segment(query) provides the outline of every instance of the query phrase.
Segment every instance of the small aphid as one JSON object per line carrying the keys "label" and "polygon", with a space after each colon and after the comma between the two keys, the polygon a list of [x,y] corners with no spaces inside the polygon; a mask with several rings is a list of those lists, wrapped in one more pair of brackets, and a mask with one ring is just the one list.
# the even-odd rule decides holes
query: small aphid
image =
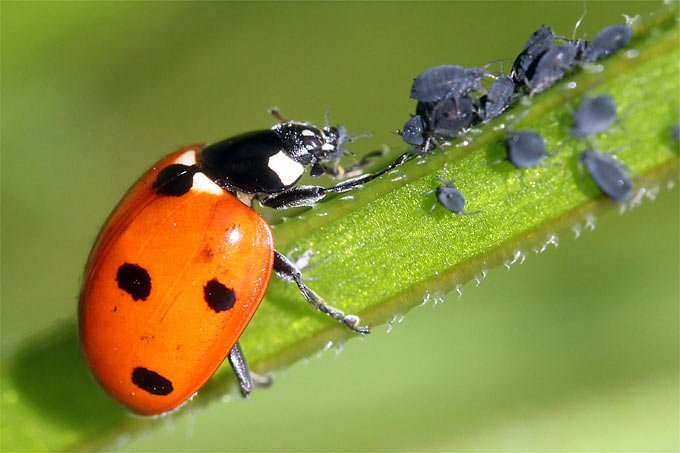
{"label": "small aphid", "polygon": [[616,202],[623,203],[627,201],[631,198],[633,193],[631,180],[619,162],[616,161],[611,155],[590,149],[581,153],[580,158],[580,162],[585,165],[587,170],[591,177],[602,193]]}
{"label": "small aphid", "polygon": [[511,76],[513,80],[518,87],[526,84],[533,74],[536,65],[540,57],[553,47],[555,38],[552,28],[543,26],[530,36],[522,50],[513,63]]}
{"label": "small aphid", "polygon": [[[440,175],[440,181],[442,185],[432,190],[425,193],[425,194],[436,193],[436,196],[439,203],[448,210],[459,215],[472,215],[480,213],[482,211],[466,212],[465,213],[464,208],[466,201],[463,195],[455,186],[454,182],[445,178]],[[436,204],[429,210],[432,212],[436,206]],[[444,168],[444,174],[446,171],[446,165]]]}
{"label": "small aphid", "polygon": [[581,61],[588,62],[594,62],[599,60],[605,58],[626,45],[630,40],[632,36],[632,29],[626,25],[615,25],[606,28],[599,32],[585,49],[582,54]]}
{"label": "small aphid", "polygon": [[444,186],[439,187],[435,190],[437,199],[440,204],[448,210],[457,215],[472,215],[480,213],[482,211],[466,212],[465,213],[464,208],[466,201],[462,193],[457,189],[452,181],[447,181]]}
{"label": "small aphid", "polygon": [[488,93],[480,98],[480,104],[477,114],[484,123],[498,116],[509,107],[513,100],[515,85],[511,77],[505,76],[500,76],[492,86]]}
{"label": "small aphid", "polygon": [[542,55],[539,60],[532,75],[530,77],[528,86],[532,93],[538,93],[543,91],[551,86],[558,81],[568,72],[574,67],[577,50],[575,44],[569,43],[567,44],[553,47]]}
{"label": "small aphid", "polygon": [[449,95],[458,97],[466,95],[472,91],[479,89],[481,81],[485,74],[484,68],[465,68],[461,66],[445,65],[430,68],[422,73],[414,79],[411,90],[410,97],[417,100],[427,102],[433,102],[441,100]]}
{"label": "small aphid", "polygon": [[446,139],[457,137],[460,133],[472,123],[473,117],[473,105],[471,99],[467,96],[459,97],[447,97],[436,103],[432,111],[429,123],[435,137],[440,137]]}
{"label": "small aphid", "polygon": [[616,120],[616,103],[612,97],[605,95],[602,95],[591,98],[585,98],[573,114],[573,124],[571,131],[573,137],[582,138],[606,131]]}
{"label": "small aphid", "polygon": [[422,146],[425,142],[425,125],[421,116],[419,115],[414,115],[403,125],[403,130],[399,133],[404,141],[405,142],[410,145],[418,147]]}
{"label": "small aphid", "polygon": [[680,141],[680,122],[678,122],[672,127],[671,132],[671,138],[676,141]]}
{"label": "small aphid", "polygon": [[525,130],[516,132],[512,131],[508,132],[508,136],[505,141],[508,160],[517,168],[526,168],[541,165],[544,159],[550,156],[547,152],[543,137],[534,131]]}

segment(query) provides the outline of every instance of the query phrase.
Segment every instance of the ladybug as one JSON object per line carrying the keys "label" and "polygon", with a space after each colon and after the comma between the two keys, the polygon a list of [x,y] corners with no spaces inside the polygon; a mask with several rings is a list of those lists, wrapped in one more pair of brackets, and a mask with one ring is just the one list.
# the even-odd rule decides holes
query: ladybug
{"label": "ladybug", "polygon": [[379,172],[353,177],[328,188],[314,185],[295,185],[307,169],[319,168],[342,153],[346,135],[342,126],[318,128],[306,123],[282,121],[270,129],[246,133],[210,145],[200,144],[181,148],[160,160],[131,187],[110,215],[94,245],[87,264],[79,305],[79,332],[83,355],[97,380],[109,394],[139,415],[157,415],[177,408],[196,393],[228,357],[245,397],[257,382],[249,370],[238,341],[263,298],[272,272],[297,285],[308,304],[361,334],[369,333],[369,328],[360,324],[359,318],[331,306],[303,283],[301,273],[287,257],[275,250],[270,225],[252,209],[252,203],[279,209],[311,205],[330,194],[349,191],[395,168],[410,157],[407,152]]}

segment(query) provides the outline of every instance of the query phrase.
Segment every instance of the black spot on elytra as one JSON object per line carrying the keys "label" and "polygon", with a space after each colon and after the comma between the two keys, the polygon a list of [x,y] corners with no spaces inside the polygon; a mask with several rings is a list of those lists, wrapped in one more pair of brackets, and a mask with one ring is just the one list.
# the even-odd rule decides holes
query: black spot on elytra
{"label": "black spot on elytra", "polygon": [[132,382],[140,388],[154,395],[169,395],[173,390],[172,382],[166,378],[155,372],[142,367],[136,367],[132,373]]}
{"label": "black spot on elytra", "polygon": [[204,299],[212,310],[218,313],[233,308],[235,301],[235,294],[233,290],[227,287],[216,279],[213,279],[206,284],[204,288]]}
{"label": "black spot on elytra", "polygon": [[172,164],[160,171],[152,187],[159,194],[179,197],[189,192],[193,184],[193,176],[197,171],[196,167],[179,164]]}
{"label": "black spot on elytra", "polygon": [[118,268],[116,279],[118,283],[118,287],[128,293],[135,301],[140,300],[146,300],[150,293],[151,289],[151,280],[148,272],[142,267],[135,264],[125,263]]}

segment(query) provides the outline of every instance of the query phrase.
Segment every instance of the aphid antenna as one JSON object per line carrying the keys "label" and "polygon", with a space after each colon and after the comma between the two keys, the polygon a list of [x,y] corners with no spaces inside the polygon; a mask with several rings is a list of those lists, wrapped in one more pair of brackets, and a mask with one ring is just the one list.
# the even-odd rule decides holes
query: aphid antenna
{"label": "aphid antenna", "polygon": [[[374,162],[376,157],[381,157],[385,154],[384,150],[375,150],[368,153],[354,163],[348,166],[343,168],[343,177],[352,177],[358,175],[362,173],[363,169],[369,166]],[[353,152],[352,156],[356,156]]]}
{"label": "aphid antenna", "polygon": [[631,28],[634,28],[636,24],[640,17],[640,15],[630,16],[626,14],[622,14],[625,20],[627,26]]}
{"label": "aphid antenna", "polygon": [[583,2],[583,12],[582,14],[576,22],[572,33],[572,41],[575,41],[577,32],[581,25],[587,13],[586,3],[585,0]]}
{"label": "aphid antenna", "polygon": [[484,76],[488,77],[494,80],[498,80],[498,76],[494,74],[486,72],[486,68],[494,64],[500,63],[501,67],[501,72],[502,76],[504,74],[503,67],[503,62],[504,60],[508,60],[508,58],[499,58],[501,59],[497,59],[493,60],[482,66],[480,68],[484,69]]}
{"label": "aphid antenna", "polygon": [[506,132],[506,136],[508,131],[513,131],[515,126],[525,117],[529,114],[529,108],[527,108],[524,110],[516,116],[505,126],[504,131]]}
{"label": "aphid antenna", "polygon": [[268,111],[268,112],[274,119],[280,123],[281,123],[289,122],[282,116],[279,108],[275,106],[272,106]]}
{"label": "aphid antenna", "polygon": [[324,120],[325,128],[329,128],[331,127],[330,114],[330,108],[327,108],[324,114]]}

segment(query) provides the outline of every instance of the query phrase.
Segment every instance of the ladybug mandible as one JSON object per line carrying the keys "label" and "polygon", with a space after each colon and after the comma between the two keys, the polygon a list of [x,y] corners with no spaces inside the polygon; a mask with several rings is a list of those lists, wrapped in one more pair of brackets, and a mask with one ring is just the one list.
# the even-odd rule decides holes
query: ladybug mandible
{"label": "ladybug mandible", "polygon": [[313,176],[333,172],[326,164],[340,158],[347,137],[343,126],[318,128],[309,124],[282,120],[271,129],[246,133],[214,144],[186,146],[160,160],[134,184],[111,214],[96,241],[88,261],[79,306],[79,327],[82,351],[94,375],[107,392],[137,414],[154,415],[174,409],[194,395],[228,357],[245,397],[252,391],[254,381],[237,341],[264,297],[272,270],[281,278],[295,283],[308,304],[361,334],[368,334],[370,328],[360,325],[359,318],[331,306],[303,283],[301,273],[288,258],[275,250],[270,225],[250,207],[254,199],[263,206],[278,209],[312,205],[329,194],[347,192],[393,169],[410,157],[407,153],[379,172],[354,177],[329,188],[312,185],[295,185],[309,166]]}

